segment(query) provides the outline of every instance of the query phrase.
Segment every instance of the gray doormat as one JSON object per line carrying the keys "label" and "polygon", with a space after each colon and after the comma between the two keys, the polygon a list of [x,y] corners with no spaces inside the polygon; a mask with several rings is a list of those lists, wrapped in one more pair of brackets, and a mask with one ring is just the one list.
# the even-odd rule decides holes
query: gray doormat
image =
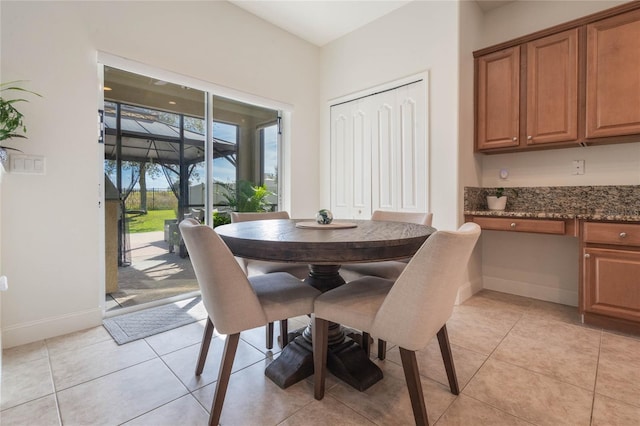
{"label": "gray doormat", "polygon": [[201,296],[165,305],[146,309],[131,313],[113,317],[103,320],[103,325],[119,345],[166,331],[207,318],[207,313],[201,300]]}

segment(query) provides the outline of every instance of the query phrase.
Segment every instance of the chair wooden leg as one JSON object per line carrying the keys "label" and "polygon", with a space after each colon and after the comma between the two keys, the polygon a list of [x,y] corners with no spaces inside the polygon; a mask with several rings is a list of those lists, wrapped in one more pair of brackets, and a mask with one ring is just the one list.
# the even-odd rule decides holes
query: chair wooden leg
{"label": "chair wooden leg", "polygon": [[283,349],[287,346],[288,342],[288,320],[286,319],[282,319],[284,320],[280,320],[280,330],[281,348]]}
{"label": "chair wooden leg", "polygon": [[449,383],[451,391],[454,395],[459,395],[459,387],[458,383],[453,359],[447,331],[446,324],[437,332],[438,341]]}
{"label": "chair wooden leg", "polygon": [[378,339],[378,357],[381,361],[386,359],[386,352],[387,350],[386,341],[381,339]]}
{"label": "chair wooden leg", "polygon": [[371,353],[370,344],[370,337],[369,333],[363,332],[362,335],[362,342],[361,346],[364,351],[366,352],[368,358],[369,356],[370,358],[370,351]]}
{"label": "chair wooden leg", "polygon": [[268,349],[272,349],[273,347],[274,326],[274,322],[269,322],[266,327],[266,348]]}
{"label": "chair wooden leg", "polygon": [[218,426],[224,401],[226,394],[234,360],[240,337],[240,333],[238,333],[227,336],[217,381],[209,419],[209,426]]}
{"label": "chair wooden leg", "polygon": [[214,326],[209,316],[206,323],[200,350],[199,356],[196,367],[195,374],[197,376],[201,375],[206,361],[206,359],[212,338],[214,330]]}
{"label": "chair wooden leg", "polygon": [[423,426],[421,425],[429,426],[426,407],[422,390],[421,382],[415,352],[403,348],[399,348],[403,368],[408,389],[416,425]]}
{"label": "chair wooden leg", "polygon": [[314,367],[314,395],[315,399],[320,400],[324,397],[326,373],[326,369],[328,345],[328,337],[329,321],[315,317],[312,328],[313,351]]}

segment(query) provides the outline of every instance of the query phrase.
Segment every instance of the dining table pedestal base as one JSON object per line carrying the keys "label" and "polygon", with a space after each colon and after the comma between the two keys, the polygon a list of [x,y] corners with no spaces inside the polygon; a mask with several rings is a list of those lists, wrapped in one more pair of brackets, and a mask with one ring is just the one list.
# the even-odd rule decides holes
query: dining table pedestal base
{"label": "dining table pedestal base", "polygon": [[[327,357],[327,367],[330,372],[359,391],[364,391],[383,378],[383,374],[379,367],[369,359],[365,351],[353,339],[346,337],[343,342],[329,346]],[[312,344],[300,335],[289,342],[278,357],[265,369],[265,375],[280,387],[284,389],[312,375],[314,371]]]}
{"label": "dining table pedestal base", "polygon": [[[383,377],[381,369],[369,359],[368,355],[356,341],[345,335],[345,329],[339,324],[330,322],[328,333],[327,369],[337,377],[360,391],[364,391]],[[289,334],[289,343],[282,351],[279,357],[272,362],[265,370],[265,375],[280,387],[284,389],[313,374],[314,369],[313,361],[312,334],[311,324],[304,329]],[[339,275],[340,265],[323,265],[311,264],[309,276],[305,279],[305,283],[323,292],[339,287],[345,283],[344,279]]]}

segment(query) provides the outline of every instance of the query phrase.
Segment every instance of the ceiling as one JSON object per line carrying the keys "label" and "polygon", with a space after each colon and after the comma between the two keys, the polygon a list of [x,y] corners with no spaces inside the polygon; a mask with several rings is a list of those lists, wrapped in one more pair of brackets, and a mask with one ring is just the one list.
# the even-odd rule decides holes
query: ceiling
{"label": "ceiling", "polygon": [[[233,4],[303,39],[320,47],[373,21],[413,1],[432,1],[429,0],[275,0],[228,0]],[[476,1],[484,13],[516,0],[460,0],[464,1]]]}

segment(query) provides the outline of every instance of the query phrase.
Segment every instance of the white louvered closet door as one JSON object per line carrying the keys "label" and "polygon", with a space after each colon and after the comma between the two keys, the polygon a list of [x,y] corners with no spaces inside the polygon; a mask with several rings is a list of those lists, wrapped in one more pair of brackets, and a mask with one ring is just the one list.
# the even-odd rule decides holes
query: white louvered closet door
{"label": "white louvered closet door", "polygon": [[331,174],[332,178],[331,205],[335,218],[369,218],[373,210],[380,209],[394,211],[428,212],[428,184],[427,97],[425,80],[416,82],[350,102],[331,107]]}
{"label": "white louvered closet door", "polygon": [[331,209],[335,218],[369,219],[371,211],[371,120],[368,102],[363,99],[331,107]]}

